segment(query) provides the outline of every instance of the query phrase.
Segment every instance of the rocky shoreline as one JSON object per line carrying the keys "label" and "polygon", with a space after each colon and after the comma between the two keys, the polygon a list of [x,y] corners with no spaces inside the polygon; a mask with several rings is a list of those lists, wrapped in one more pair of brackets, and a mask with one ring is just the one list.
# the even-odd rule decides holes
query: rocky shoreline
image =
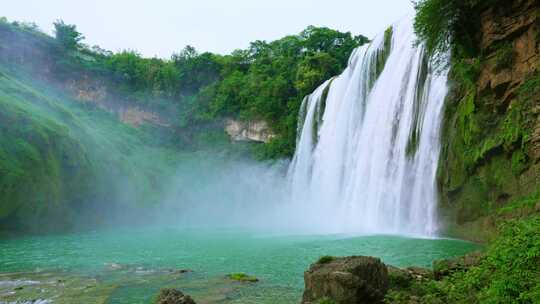
{"label": "rocky shoreline", "polygon": [[[463,256],[454,258],[434,261],[432,269],[417,267],[400,268],[384,264],[379,258],[367,256],[358,256],[336,257],[326,256],[322,257],[305,271],[304,276],[305,289],[300,304],[365,304],[388,303],[422,303],[414,294],[414,286],[420,284],[428,284],[433,281],[437,281],[449,276],[458,271],[463,271],[478,264],[483,255],[479,252],[474,252]],[[155,300],[155,304],[195,304],[194,300],[188,295],[177,289],[165,288],[160,291]],[[242,282],[257,283],[257,278],[248,281],[236,280]],[[232,279],[233,275],[229,275],[225,276]]]}

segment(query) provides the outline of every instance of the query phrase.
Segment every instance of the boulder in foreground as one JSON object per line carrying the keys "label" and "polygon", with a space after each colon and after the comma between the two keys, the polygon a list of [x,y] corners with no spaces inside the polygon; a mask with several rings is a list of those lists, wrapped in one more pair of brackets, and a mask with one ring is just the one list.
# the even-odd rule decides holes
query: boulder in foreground
{"label": "boulder in foreground", "polygon": [[324,299],[327,299],[336,304],[350,304],[354,303],[363,304],[381,303],[389,287],[389,280],[387,267],[378,258],[362,256],[350,256],[352,257],[334,258],[325,258],[316,263],[311,265],[309,270],[304,273],[305,288],[302,301],[302,304],[315,304]]}
{"label": "boulder in foreground", "polygon": [[176,289],[169,288],[165,288],[160,290],[160,292],[155,303],[158,304],[196,304],[194,300],[188,295],[185,295],[180,291]]}

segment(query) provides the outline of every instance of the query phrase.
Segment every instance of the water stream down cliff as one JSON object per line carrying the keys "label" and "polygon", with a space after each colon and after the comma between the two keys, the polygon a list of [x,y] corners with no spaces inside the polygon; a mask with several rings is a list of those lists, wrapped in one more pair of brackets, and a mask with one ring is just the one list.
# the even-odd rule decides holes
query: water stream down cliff
{"label": "water stream down cliff", "polygon": [[415,46],[415,37],[411,21],[405,20],[394,25],[367,45],[355,50],[345,71],[340,75],[326,82],[304,99],[299,115],[297,147],[288,175],[292,188],[293,201],[306,207],[306,217],[310,217],[329,232],[395,233],[430,236],[437,233],[437,189],[435,181],[440,149],[440,129],[442,109],[447,90],[446,71],[435,72],[422,46]]}

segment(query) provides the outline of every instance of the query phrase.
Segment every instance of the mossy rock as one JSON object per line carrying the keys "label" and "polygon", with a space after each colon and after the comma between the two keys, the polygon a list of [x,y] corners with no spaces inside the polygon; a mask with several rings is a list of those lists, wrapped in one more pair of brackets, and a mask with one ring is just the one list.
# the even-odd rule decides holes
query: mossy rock
{"label": "mossy rock", "polygon": [[228,278],[235,281],[242,282],[247,282],[251,283],[258,282],[259,280],[259,279],[253,276],[243,273],[230,273],[232,274],[228,274],[227,277]]}

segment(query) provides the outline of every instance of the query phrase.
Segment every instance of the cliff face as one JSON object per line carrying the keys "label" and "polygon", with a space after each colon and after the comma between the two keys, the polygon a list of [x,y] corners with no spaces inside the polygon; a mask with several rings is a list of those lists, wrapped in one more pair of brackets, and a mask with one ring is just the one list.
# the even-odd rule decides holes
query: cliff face
{"label": "cliff face", "polygon": [[454,235],[474,240],[485,240],[491,238],[497,211],[513,199],[538,191],[540,184],[540,39],[539,4],[537,0],[518,0],[483,11],[478,32],[479,57],[469,58],[453,64],[451,76],[456,81],[449,96],[443,126],[443,145],[438,178],[441,191],[441,212],[448,225],[447,230]]}
{"label": "cliff face", "polygon": [[120,121],[137,127],[143,124],[149,124],[162,127],[170,127],[175,116],[174,109],[161,109],[147,105],[139,104],[118,89],[112,80],[98,73],[92,73],[75,66],[65,66],[57,65],[57,62],[73,57],[88,63],[92,63],[95,59],[82,53],[73,52],[63,53],[59,51],[54,39],[33,29],[28,29],[22,26],[16,28],[4,23],[0,23],[0,41],[5,42],[0,44],[0,65],[15,71],[20,70],[32,75],[33,78],[38,79],[47,85],[69,93],[74,100],[86,104],[91,104],[116,115]]}
{"label": "cliff face", "polygon": [[225,129],[227,133],[233,141],[247,141],[264,143],[268,143],[275,135],[271,131],[268,125],[265,121],[242,121],[230,119],[226,121]]}
{"label": "cliff face", "polygon": [[135,127],[145,124],[150,124],[163,127],[170,127],[172,124],[169,117],[147,107],[134,105],[134,102],[125,101],[109,90],[103,81],[83,75],[78,79],[71,79],[60,85],[64,88],[72,95],[74,99],[82,103],[88,104],[92,104],[104,110],[116,115],[120,121]]}

